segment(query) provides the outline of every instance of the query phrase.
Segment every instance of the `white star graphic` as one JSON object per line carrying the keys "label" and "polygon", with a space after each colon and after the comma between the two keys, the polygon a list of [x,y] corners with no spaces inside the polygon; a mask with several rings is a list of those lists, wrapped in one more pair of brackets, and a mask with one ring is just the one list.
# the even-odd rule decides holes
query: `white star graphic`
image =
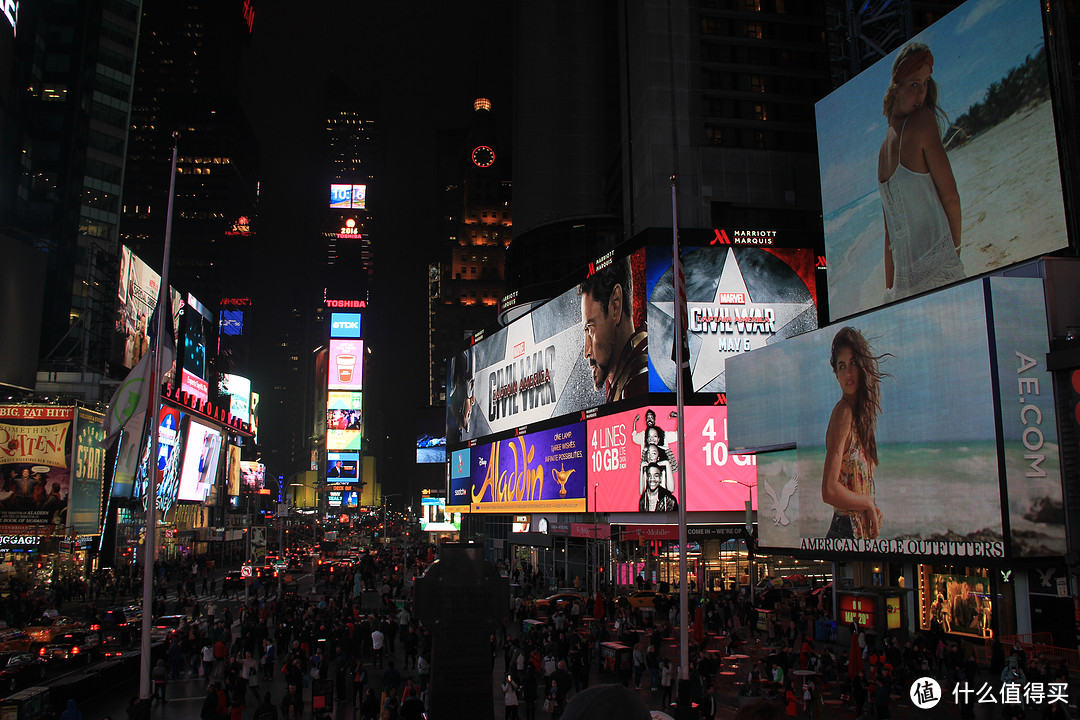
{"label": "white star graphic", "polygon": [[[813,302],[770,302],[751,297],[733,250],[729,247],[714,297],[708,302],[687,300],[689,323],[694,324],[695,310],[701,311],[698,317],[701,330],[687,332],[691,355],[692,387],[696,393],[709,385],[709,391],[725,392],[724,370],[726,359],[731,356],[767,345],[776,337],[787,338],[786,326],[808,310],[814,311]],[[650,303],[669,318],[673,318],[673,301]],[[738,325],[739,315],[768,321],[765,325],[750,323]],[[717,317],[730,318],[730,323],[701,323],[700,318]],[[741,296],[745,303],[730,302],[734,297]],[[766,311],[772,314],[765,318]]]}

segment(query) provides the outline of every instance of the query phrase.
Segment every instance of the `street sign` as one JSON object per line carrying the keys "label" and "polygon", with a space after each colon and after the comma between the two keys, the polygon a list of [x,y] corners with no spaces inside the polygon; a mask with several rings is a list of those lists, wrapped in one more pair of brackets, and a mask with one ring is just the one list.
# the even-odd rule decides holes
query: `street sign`
{"label": "street sign", "polygon": [[241,577],[246,578],[250,578],[252,575],[252,570],[251,566],[247,565],[243,565],[241,568]]}

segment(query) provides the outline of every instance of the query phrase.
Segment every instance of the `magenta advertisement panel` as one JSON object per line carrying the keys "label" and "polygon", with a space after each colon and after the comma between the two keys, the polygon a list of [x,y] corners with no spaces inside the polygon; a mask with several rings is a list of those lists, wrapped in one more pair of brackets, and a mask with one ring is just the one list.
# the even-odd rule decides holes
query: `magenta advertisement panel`
{"label": "magenta advertisement panel", "polygon": [[363,353],[363,340],[330,339],[330,367],[328,383],[328,390],[353,390],[358,391],[362,389]]}
{"label": "magenta advertisement panel", "polygon": [[[677,423],[675,406],[649,406],[588,421],[590,485],[595,485],[595,500],[591,491],[588,499],[590,512],[670,512],[677,509],[678,497]],[[752,508],[757,506],[755,458],[749,455],[731,455],[727,447],[727,408],[722,406],[684,407],[686,418],[684,433],[688,511],[742,510],[746,500],[752,499]],[[654,479],[655,488],[650,487],[650,474]]]}

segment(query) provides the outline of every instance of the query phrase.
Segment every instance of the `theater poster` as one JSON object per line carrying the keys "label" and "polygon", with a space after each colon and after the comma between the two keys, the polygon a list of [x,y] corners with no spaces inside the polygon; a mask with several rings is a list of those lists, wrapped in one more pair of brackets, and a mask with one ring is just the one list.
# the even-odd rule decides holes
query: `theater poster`
{"label": "theater poster", "polygon": [[580,422],[571,425],[510,438],[471,450],[471,490],[469,502],[471,512],[521,513],[526,512],[583,512],[586,508],[587,470],[586,423]]}
{"label": "theater poster", "polygon": [[49,406],[0,406],[0,473],[3,479],[0,488],[0,533],[21,536],[45,537],[53,533],[62,533],[67,521],[68,499],[71,491],[72,427],[74,408]]}

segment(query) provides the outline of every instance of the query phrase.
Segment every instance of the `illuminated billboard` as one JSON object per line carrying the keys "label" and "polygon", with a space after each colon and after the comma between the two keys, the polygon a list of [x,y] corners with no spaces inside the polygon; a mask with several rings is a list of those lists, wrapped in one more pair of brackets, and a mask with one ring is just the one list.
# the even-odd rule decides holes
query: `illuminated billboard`
{"label": "illuminated billboard", "polygon": [[330,318],[330,338],[361,338],[362,317],[361,313],[332,312]]}
{"label": "illuminated billboard", "polygon": [[265,475],[266,469],[263,463],[251,461],[241,461],[240,465],[241,483],[241,490],[244,492],[257,492],[265,488]]}
{"label": "illuminated billboard", "polygon": [[457,512],[448,512],[445,498],[423,497],[422,501],[421,530],[427,532],[451,532],[460,531],[461,521],[461,514]]}
{"label": "illuminated billboard", "polygon": [[[1068,246],[1040,5],[1039,0],[969,0],[816,104],[816,113],[831,318],[843,317]],[[906,81],[932,84],[940,114],[934,113],[930,98],[905,94]],[[890,116],[883,115],[883,95],[890,106]]]}
{"label": "illuminated billboard", "polygon": [[643,247],[627,257],[614,258],[610,255],[593,264],[593,271],[585,281],[448,359],[447,402],[448,441],[453,444],[647,393],[648,389],[648,344],[644,295],[645,251]]}
{"label": "illuminated billboard", "polygon": [[[674,512],[678,507],[677,413],[675,406],[646,406],[641,408],[589,420],[587,424],[589,443],[589,482],[591,489],[588,499],[589,511],[610,512]],[[750,498],[756,478],[754,456],[730,454],[727,445],[727,408],[722,406],[685,406],[686,420],[684,430],[688,511],[719,511],[742,510]]]}
{"label": "illuminated billboard", "polygon": [[250,423],[250,407],[251,383],[248,378],[235,374],[223,373],[218,388],[219,395],[229,397],[229,405],[231,414],[239,419],[244,423]]}
{"label": "illuminated billboard", "polygon": [[157,474],[157,507],[163,519],[174,504],[179,490],[181,445],[182,441],[183,415],[179,410],[168,406],[162,406],[159,417],[158,446],[152,457],[150,432],[140,438],[144,448],[134,474],[133,485],[133,498],[142,500],[145,508],[150,468],[154,468]]}
{"label": "illuminated billboard", "polygon": [[454,507],[468,507],[470,502],[472,465],[471,460],[471,448],[452,451],[450,466],[450,482],[448,498],[448,505]]}
{"label": "illuminated billboard", "polygon": [[358,392],[329,391],[328,395],[327,408],[327,448],[331,450],[362,450],[363,430],[362,394]]}
{"label": "illuminated billboard", "polygon": [[332,484],[350,484],[355,482],[359,477],[360,460],[358,452],[345,452],[331,451],[327,453],[328,458],[327,483]]}
{"label": "illuminated billboard", "polygon": [[227,469],[226,474],[227,494],[231,496],[236,496],[240,494],[241,471],[241,446],[230,444],[227,447]]}
{"label": "illuminated billboard", "polygon": [[330,339],[329,350],[330,365],[328,383],[328,390],[351,391],[358,391],[362,389],[363,361],[363,341],[359,340],[339,339]]}
{"label": "illuminated billboard", "polygon": [[179,327],[180,333],[178,340],[178,364],[181,376],[181,390],[205,402],[209,400],[207,376],[206,341],[207,331],[210,327],[210,312],[195,298],[189,293],[182,310]]}
{"label": "illuminated billboard", "polygon": [[421,464],[434,463],[446,463],[446,437],[433,437],[429,435],[423,435],[417,438],[416,455],[416,462]]}
{"label": "illuminated billboard", "polygon": [[[114,362],[128,368],[133,367],[150,348],[148,326],[158,299],[160,286],[160,275],[153,270],[126,246],[121,246],[120,258],[120,274],[117,292],[118,312],[116,323],[117,334],[113,355]],[[174,337],[177,337],[179,315],[184,304],[179,293],[171,289]]]}
{"label": "illuminated billboard", "polygon": [[177,499],[187,501],[206,502],[215,482],[222,437],[220,431],[196,421],[189,417]]}
{"label": "illuminated billboard", "polygon": [[330,184],[330,209],[341,210],[366,209],[366,185],[358,184]]}
{"label": "illuminated billboard", "polygon": [[[816,296],[815,255],[812,249],[805,249],[740,245],[741,231],[725,231],[723,236],[737,238],[734,244],[718,244],[701,247],[683,247],[682,258],[686,286],[688,343],[693,392],[722,392],[726,391],[725,359],[818,328]],[[647,278],[650,378],[650,390],[666,392],[675,390],[675,365],[673,353],[675,303],[672,279],[672,255],[670,247],[650,246]]]}
{"label": "illuminated billboard", "polygon": [[585,496],[587,484],[586,425],[580,422],[565,427],[531,433],[471,449],[471,485],[469,503],[472,512],[585,512]]}
{"label": "illuminated billboard", "polygon": [[73,426],[74,409],[67,407],[0,405],[0,472],[4,478],[3,499],[0,503],[0,526],[10,529],[14,526],[40,525],[58,528],[61,534],[66,522],[72,478]]}
{"label": "illuminated billboard", "polygon": [[[1041,280],[1021,278],[991,278],[959,285],[852,319],[849,327],[831,326],[728,361],[729,450],[776,450],[757,455],[757,476],[770,498],[761,500],[759,531],[762,546],[855,554],[997,557],[1064,553],[1064,517],[1041,511],[1061,506],[1060,466],[1054,422],[1037,422],[1055,415],[1044,363],[1047,343]],[[1007,545],[1002,520],[1003,475],[1007,481],[1010,523],[1024,536]],[[1001,377],[1001,407],[995,407],[994,372]],[[1000,437],[994,416],[1003,417]]]}

